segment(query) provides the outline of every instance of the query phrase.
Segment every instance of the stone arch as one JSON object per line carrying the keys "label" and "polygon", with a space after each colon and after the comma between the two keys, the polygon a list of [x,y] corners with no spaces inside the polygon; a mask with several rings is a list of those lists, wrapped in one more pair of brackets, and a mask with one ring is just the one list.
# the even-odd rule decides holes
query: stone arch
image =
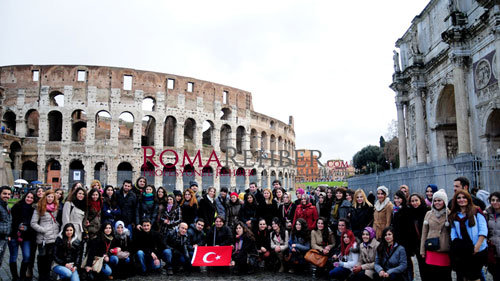
{"label": "stone arch", "polygon": [[53,110],[55,111],[50,111],[48,114],[49,134],[49,141],[61,141],[62,139],[62,128],[63,116],[60,111],[57,111]]}
{"label": "stone arch", "polygon": [[153,97],[149,96],[148,96],[144,98],[142,102],[142,111],[155,111],[156,107],[156,101]]}
{"label": "stone arch", "polygon": [[261,175],[261,186],[262,190],[263,188],[267,188],[268,186],[268,182],[267,178],[268,174],[266,169],[262,170]]}
{"label": "stone arch", "polygon": [[232,112],[232,110],[231,109],[226,107],[221,110],[221,115],[220,119],[222,120],[226,120],[227,121],[231,120]]}
{"label": "stone arch", "polygon": [[275,121],[271,120],[270,123],[270,129],[273,129],[274,131],[275,127]]}
{"label": "stone arch", "polygon": [[[5,132],[15,135],[16,133],[16,115],[13,111],[9,110],[4,113],[2,121],[2,126],[6,127],[5,128]],[[2,131],[4,131],[4,128],[2,128]]]}
{"label": "stone arch", "polygon": [[214,185],[213,168],[210,166],[204,166],[202,170],[202,186],[203,190],[205,190]]}
{"label": "stone arch", "polygon": [[499,152],[500,146],[500,109],[496,108],[490,111],[490,113],[486,119],[485,133],[487,140],[487,150],[489,155],[496,155],[500,154]]}
{"label": "stone arch", "polygon": [[245,139],[246,131],[244,127],[243,126],[239,126],[237,127],[236,136],[236,149],[238,154],[242,154],[243,153],[244,145],[243,146]]}
{"label": "stone arch", "polygon": [[267,151],[269,150],[267,138],[268,137],[266,132],[264,131],[262,131],[261,136],[261,150],[263,151]]}
{"label": "stone arch", "polygon": [[105,162],[103,161],[99,161],[101,162],[97,162],[94,167],[94,179],[96,179],[100,181],[100,182],[103,187],[107,184],[107,176],[108,168]]}
{"label": "stone arch", "polygon": [[51,185],[55,188],[57,188],[61,186],[61,166],[60,162],[55,159],[51,158],[46,163],[46,182]]}
{"label": "stone arch", "polygon": [[230,168],[226,167],[222,167],[219,174],[220,176],[220,187],[226,187],[229,189],[230,189],[231,181],[231,172]]}
{"label": "stone arch", "polygon": [[258,143],[258,134],[256,130],[255,129],[251,129],[250,140],[250,148],[253,152],[254,151],[257,149]]}
{"label": "stone arch", "polygon": [[183,188],[186,189],[190,187],[189,183],[191,182],[189,181],[194,181],[196,176],[195,174],[195,170],[193,166],[189,164],[188,164],[183,167],[182,175],[183,177]]}
{"label": "stone arch", "polygon": [[29,161],[25,161],[22,166],[22,171],[21,178],[26,180],[26,181],[30,182],[38,180],[38,167],[36,163],[32,161],[28,160]]}
{"label": "stone arch", "polygon": [[147,115],[142,118],[141,140],[141,145],[144,146],[154,146],[155,144],[156,121],[154,117],[150,115]]}
{"label": "stone arch", "polygon": [[227,152],[227,149],[230,144],[231,128],[228,124],[223,124],[220,131],[220,150],[223,152]]}
{"label": "stone arch", "polygon": [[58,91],[52,91],[49,95],[49,105],[52,106],[60,107],[64,107],[64,94]]}
{"label": "stone arch", "polygon": [[458,143],[456,117],[455,102],[454,86],[449,84],[444,87],[439,96],[436,103],[436,109],[435,113],[436,119],[436,128],[437,145],[438,159],[454,158],[457,154],[458,150]]}
{"label": "stone arch", "polygon": [[26,136],[29,137],[38,137],[39,135],[39,112],[35,109],[31,109],[26,113],[25,117],[26,131]]}
{"label": "stone arch", "polygon": [[244,168],[243,167],[239,167],[236,171],[235,175],[236,177],[236,190],[239,191],[244,191],[245,189],[246,172]]}
{"label": "stone arch", "polygon": [[131,163],[124,161],[125,162],[121,162],[117,167],[117,185],[119,185],[121,186],[125,180],[129,180],[132,181],[133,177],[133,167],[131,164]]}
{"label": "stone arch", "polygon": [[11,168],[12,170],[17,172],[20,170],[21,160],[22,148],[19,142],[15,141],[14,141],[10,144],[9,149],[10,151],[9,156],[9,157],[11,161]]}
{"label": "stone arch", "polygon": [[284,187],[287,191],[288,190],[290,185],[289,181],[289,177],[287,172],[285,172],[284,177]]}
{"label": "stone arch", "polygon": [[270,139],[270,150],[276,151],[277,150],[276,147],[276,138],[274,134],[271,134]]}
{"label": "stone arch", "polygon": [[196,129],[196,121],[192,118],[187,118],[184,124],[184,143],[195,143]]}
{"label": "stone arch", "polygon": [[81,110],[76,110],[71,114],[72,132],[72,141],[81,142],[85,141],[86,137],[87,120],[87,116],[85,111]]}
{"label": "stone arch", "polygon": [[69,169],[69,182],[70,184],[76,181],[83,183],[81,184],[85,184],[85,167],[81,159],[74,159],[70,162]]}
{"label": "stone arch", "polygon": [[152,184],[154,185],[155,179],[155,167],[150,161],[146,161],[146,163],[141,166],[141,176],[146,178],[147,183]]}
{"label": "stone arch", "polygon": [[258,184],[257,181],[258,180],[257,173],[257,169],[253,168],[253,170],[252,168],[249,174],[249,183],[254,182]]}
{"label": "stone arch", "polygon": [[172,146],[172,148],[175,144],[175,138],[177,126],[177,121],[175,117],[171,116],[167,116],[165,120],[164,127],[164,146]]}
{"label": "stone arch", "polygon": [[119,115],[119,131],[118,138],[121,139],[127,139],[132,140],[133,138],[134,116],[131,112],[125,111]]}
{"label": "stone arch", "polygon": [[96,120],[95,133],[95,139],[97,140],[99,139],[108,140],[110,139],[111,129],[111,122],[112,118],[109,112],[104,110],[100,110],[102,111],[97,112],[95,119]]}
{"label": "stone arch", "polygon": [[206,120],[205,122],[204,120],[202,131],[203,129],[202,138],[203,136],[202,144],[205,145],[213,145],[213,137],[214,125],[212,121],[208,120]]}
{"label": "stone arch", "polygon": [[270,175],[270,179],[271,185],[273,181],[277,179],[276,175],[276,171],[272,170]]}
{"label": "stone arch", "polygon": [[277,149],[278,150],[283,150],[283,140],[281,136],[278,136]]}
{"label": "stone arch", "polygon": [[167,163],[163,168],[163,186],[167,191],[168,192],[173,192],[174,189],[175,191],[177,177],[176,176],[176,167],[171,163]]}

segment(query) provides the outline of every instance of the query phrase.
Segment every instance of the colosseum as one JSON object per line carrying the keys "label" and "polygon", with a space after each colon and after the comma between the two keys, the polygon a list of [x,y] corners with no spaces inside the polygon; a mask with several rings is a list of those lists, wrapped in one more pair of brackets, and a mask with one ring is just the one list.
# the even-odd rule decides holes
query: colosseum
{"label": "colosseum", "polygon": [[[296,170],[293,166],[279,165],[279,151],[295,159],[295,137],[293,116],[286,123],[253,110],[251,93],[228,86],[187,77],[132,69],[101,66],[59,65],[16,65],[0,67],[0,112],[2,117],[1,138],[4,156],[1,160],[3,183],[13,184],[15,179],[24,179],[29,182],[37,180],[58,187],[68,188],[74,181],[80,181],[87,185],[95,178],[104,183],[119,187],[125,178],[134,180],[141,175],[146,175],[148,182],[172,190],[185,188],[193,178],[204,188],[214,186],[218,189],[225,186],[241,190],[254,181],[264,187],[269,186],[274,179],[280,179],[286,189],[293,188]],[[204,166],[197,173],[198,165],[182,164],[185,150],[192,160],[199,151]],[[165,153],[162,158],[165,167],[160,164],[160,153],[165,150],[176,151],[180,159],[176,163],[174,153]],[[222,166],[212,161],[205,165],[214,151]],[[151,156],[153,148],[156,153],[150,160],[144,162],[144,151]],[[234,156],[235,161],[226,161],[226,156]]]}

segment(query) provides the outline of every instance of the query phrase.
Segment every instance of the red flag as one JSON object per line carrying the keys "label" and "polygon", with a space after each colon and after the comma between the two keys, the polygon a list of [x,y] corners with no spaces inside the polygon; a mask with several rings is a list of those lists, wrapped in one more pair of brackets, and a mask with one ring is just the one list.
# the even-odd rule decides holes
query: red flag
{"label": "red flag", "polygon": [[229,266],[231,261],[232,250],[232,246],[197,246],[195,249],[192,260],[192,266]]}

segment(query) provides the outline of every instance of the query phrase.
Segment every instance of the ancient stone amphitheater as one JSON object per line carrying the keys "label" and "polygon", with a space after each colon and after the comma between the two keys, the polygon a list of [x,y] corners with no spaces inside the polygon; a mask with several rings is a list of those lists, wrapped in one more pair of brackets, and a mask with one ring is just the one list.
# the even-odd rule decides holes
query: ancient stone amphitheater
{"label": "ancient stone amphitheater", "polygon": [[[148,178],[148,183],[165,187],[169,190],[181,189],[194,179],[204,188],[209,186],[234,188],[241,190],[253,181],[264,187],[269,186],[274,179],[281,179],[285,188],[293,188],[296,168],[279,164],[280,155],[295,157],[295,138],[293,117],[286,123],[253,110],[251,93],[232,87],[182,76],[123,68],[100,66],[58,65],[17,65],[0,67],[0,112],[2,117],[1,138],[3,144],[2,171],[4,185],[20,178],[30,181],[38,180],[56,187],[68,188],[74,181],[80,181],[87,185],[95,178],[104,183],[119,187],[126,178],[134,181],[142,174]],[[185,150],[191,160],[200,152],[203,167],[199,167],[198,160],[192,165],[183,158]],[[222,166],[213,161],[205,166],[214,150]],[[144,147],[152,147],[146,151],[149,156],[155,150],[154,157],[144,163]],[[160,165],[160,153],[167,150],[162,159],[165,166]],[[236,161],[226,161],[226,155],[233,156]],[[177,164],[172,150],[179,154]]]}

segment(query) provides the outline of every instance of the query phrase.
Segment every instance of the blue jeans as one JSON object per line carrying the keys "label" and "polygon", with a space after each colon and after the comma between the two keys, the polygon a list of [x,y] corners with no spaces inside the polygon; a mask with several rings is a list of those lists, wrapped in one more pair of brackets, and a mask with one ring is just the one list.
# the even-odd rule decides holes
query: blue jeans
{"label": "blue jeans", "polygon": [[329,273],[330,278],[334,279],[345,280],[350,275],[351,271],[349,269],[339,266],[337,267],[336,267],[332,270]]}
{"label": "blue jeans", "polygon": [[158,269],[162,266],[161,265],[160,263],[157,267],[154,263],[154,261],[150,254],[146,256],[142,250],[139,250],[136,255],[137,255],[137,259],[141,266],[142,272],[144,273],[146,272],[148,268],[147,265],[149,265],[149,269],[157,270]]}
{"label": "blue jeans", "polygon": [[12,238],[8,243],[9,251],[10,255],[9,259],[9,263],[13,263],[18,261],[17,260],[19,246],[21,247],[22,255],[23,257],[21,262],[26,263],[30,261],[31,247],[31,242],[25,240],[21,242],[18,242],[17,239]]}
{"label": "blue jeans", "polygon": [[73,272],[64,266],[58,265],[54,267],[53,270],[61,279],[63,279],[72,278],[69,280],[74,281],[78,281],[80,280],[77,269]]}
{"label": "blue jeans", "polygon": [[[109,263],[110,265],[114,266],[118,265],[119,261],[119,259],[116,255],[112,255],[110,258]],[[128,264],[129,262],[130,264],[130,257],[126,257],[128,258],[124,259],[124,262]]]}
{"label": "blue jeans", "polygon": [[130,225],[126,225],[126,228],[129,230],[130,240],[132,240],[133,231],[134,229],[132,225],[133,224],[128,224]]}
{"label": "blue jeans", "polygon": [[110,266],[106,263],[103,263],[103,265],[101,271],[105,276],[110,276],[112,274],[112,270]]}
{"label": "blue jeans", "polygon": [[[163,252],[163,258],[166,263],[167,268],[172,268],[172,258],[174,255],[171,249],[165,249]],[[177,266],[179,264],[181,265],[185,265],[187,262],[184,256],[185,255],[175,255],[176,257],[174,260]]]}

